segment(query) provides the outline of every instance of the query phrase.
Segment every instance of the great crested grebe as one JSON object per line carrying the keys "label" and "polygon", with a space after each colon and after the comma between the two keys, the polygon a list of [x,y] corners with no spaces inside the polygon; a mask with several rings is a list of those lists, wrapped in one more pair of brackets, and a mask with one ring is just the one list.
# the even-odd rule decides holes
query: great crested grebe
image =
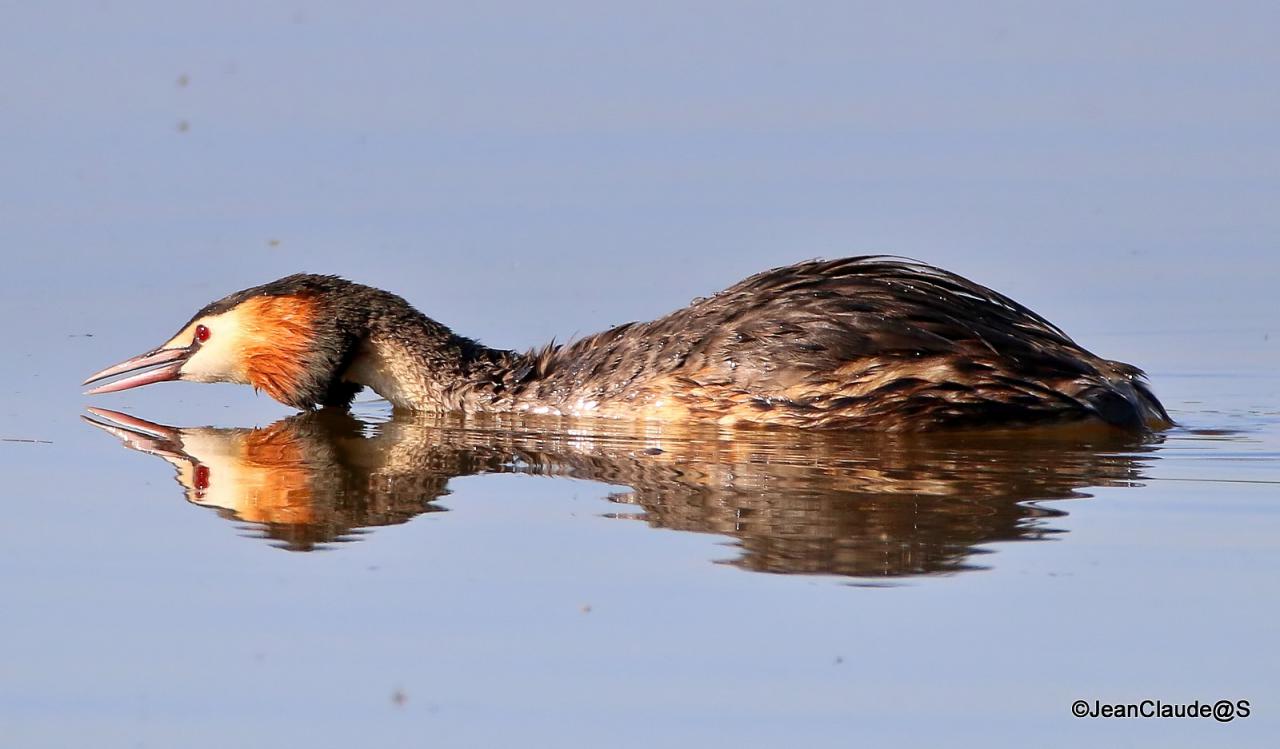
{"label": "great crested grebe", "polygon": [[421,314],[397,295],[332,276],[299,274],[238,292],[205,306],[161,347],[93,374],[84,384],[137,370],[145,370],[88,392],[106,393],[169,380],[247,383],[293,408],[346,407],[365,385],[401,409],[431,412],[495,413],[508,412],[663,421],[710,420],[724,425],[761,424],[811,428],[899,431],[1088,421],[1136,431],[1169,425],[1169,418],[1136,367],[1094,356],[1036,313],[998,293],[950,272],[903,258],[870,256],[828,261],[809,261],[767,271],[651,322],[624,324],[564,345],[551,345],[524,353],[486,347]]}

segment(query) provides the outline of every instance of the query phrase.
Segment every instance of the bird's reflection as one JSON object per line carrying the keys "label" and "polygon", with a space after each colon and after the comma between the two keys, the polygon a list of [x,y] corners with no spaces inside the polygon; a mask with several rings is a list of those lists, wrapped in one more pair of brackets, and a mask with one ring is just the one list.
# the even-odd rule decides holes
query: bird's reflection
{"label": "bird's reflection", "polygon": [[402,523],[422,513],[443,509],[432,502],[447,493],[450,478],[487,473],[516,473],[573,477],[626,487],[608,500],[636,508],[618,515],[643,519],[651,526],[732,536],[741,551],[731,564],[756,571],[875,577],[900,577],[979,568],[972,558],[993,542],[1042,539],[1057,532],[1051,521],[1065,512],[1036,505],[1033,501],[1079,497],[1087,487],[1125,485],[1138,481],[1155,445],[1110,433],[1040,436],[1025,434],[909,436],[661,429],[498,417],[488,419],[402,416],[372,424],[338,412],[304,413],[259,429],[172,428],[107,410],[91,409],[97,418],[85,420],[119,437],[129,448],[160,456],[175,466],[187,500],[258,528],[265,537],[286,548],[303,551],[350,538],[362,529]]}

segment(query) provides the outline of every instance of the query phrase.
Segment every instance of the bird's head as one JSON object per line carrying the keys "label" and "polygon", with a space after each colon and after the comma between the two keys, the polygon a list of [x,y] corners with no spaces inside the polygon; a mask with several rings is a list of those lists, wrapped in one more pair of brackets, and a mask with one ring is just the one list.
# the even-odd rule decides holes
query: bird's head
{"label": "bird's head", "polygon": [[88,394],[110,393],[163,381],[226,382],[247,384],[296,409],[348,403],[360,387],[341,378],[367,328],[369,296],[384,293],[331,276],[298,274],[229,295],[200,309],[174,336],[156,348],[91,375],[84,384],[122,375],[130,375],[94,388]]}

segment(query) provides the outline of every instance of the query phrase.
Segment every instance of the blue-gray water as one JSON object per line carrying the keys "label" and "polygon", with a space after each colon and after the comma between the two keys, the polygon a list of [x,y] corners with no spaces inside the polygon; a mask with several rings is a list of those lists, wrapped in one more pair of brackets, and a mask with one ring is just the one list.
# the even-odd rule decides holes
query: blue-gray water
{"label": "blue-gray water", "polygon": [[[1273,4],[874,5],[674,4],[629,11],[594,4],[364,7],[89,3],[0,9],[0,243],[1,436],[0,743],[5,746],[446,745],[993,745],[1265,746],[1280,726],[1275,635],[1280,522],[1280,261],[1280,61]],[[359,439],[408,447],[409,505],[240,505],[238,511],[197,507],[162,459],[129,451],[79,419],[88,404],[177,427],[268,428],[291,412],[245,388],[170,384],[87,400],[77,385],[88,373],[164,340],[204,302],[297,270],[335,273],[396,291],[436,318],[489,344],[519,348],[665,312],[758,270],[812,256],[904,253],[956,270],[1027,303],[1095,351],[1143,366],[1181,427],[1148,444],[724,444],[701,437],[656,444],[510,429],[495,436],[392,421],[377,401],[357,404],[362,425],[281,438],[314,466],[349,465],[330,448]],[[1073,719],[1072,700],[1251,700],[1253,715],[1233,721]],[[325,523],[312,537],[253,524],[271,514]]]}

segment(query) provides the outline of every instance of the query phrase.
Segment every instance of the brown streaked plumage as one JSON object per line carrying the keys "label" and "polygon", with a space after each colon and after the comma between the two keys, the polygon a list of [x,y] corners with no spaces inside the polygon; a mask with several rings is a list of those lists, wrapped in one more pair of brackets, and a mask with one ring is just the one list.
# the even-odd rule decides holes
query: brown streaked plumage
{"label": "brown streaked plumage", "polygon": [[[422,315],[397,295],[330,276],[296,275],[234,294],[203,309],[164,347],[96,374],[91,381],[154,363],[181,361],[166,368],[173,376],[139,375],[96,389],[103,393],[165,379],[247,382],[292,406],[344,405],[366,385],[400,408],[421,411],[479,413],[507,412],[661,421],[707,421],[727,425],[762,424],[803,428],[901,431],[1084,422],[1135,430],[1168,425],[1168,417],[1137,368],[1090,354],[1044,318],[1001,294],[954,274],[907,259],[875,256],[801,263],[757,274],[719,293],[648,323],[630,323],[569,343],[524,353],[488,348]],[[203,327],[211,337],[204,342],[190,338]]]}

